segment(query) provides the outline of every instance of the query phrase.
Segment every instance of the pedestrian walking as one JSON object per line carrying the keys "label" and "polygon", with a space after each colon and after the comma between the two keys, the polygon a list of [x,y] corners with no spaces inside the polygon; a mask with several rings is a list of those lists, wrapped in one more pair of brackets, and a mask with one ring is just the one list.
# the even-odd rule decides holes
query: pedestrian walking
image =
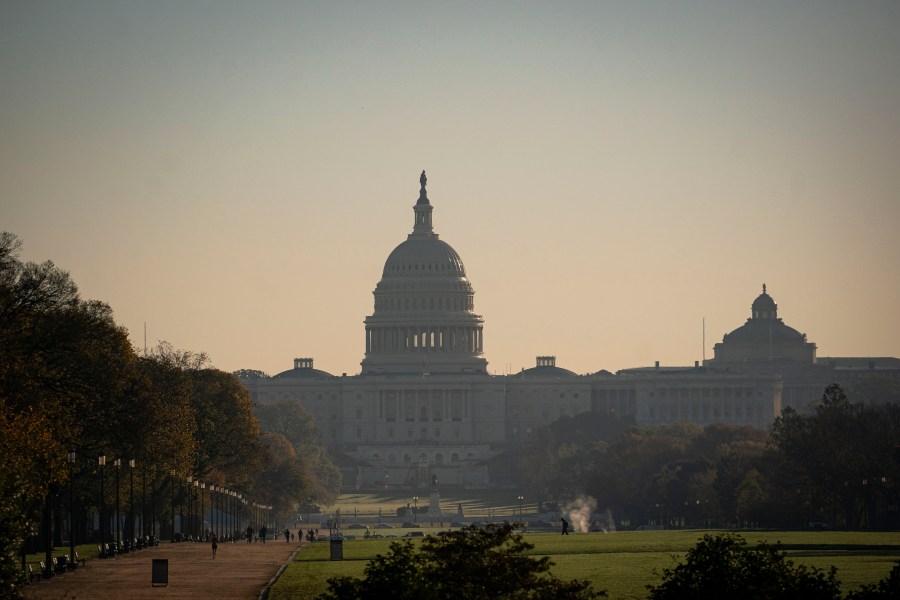
{"label": "pedestrian walking", "polygon": [[216,557],[218,545],[218,537],[214,534],[210,537],[212,556],[214,560]]}

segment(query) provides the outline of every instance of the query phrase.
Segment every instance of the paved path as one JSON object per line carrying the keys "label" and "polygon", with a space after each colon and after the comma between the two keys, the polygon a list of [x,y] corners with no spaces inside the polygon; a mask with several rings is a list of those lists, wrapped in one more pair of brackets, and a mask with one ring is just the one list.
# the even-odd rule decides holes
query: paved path
{"label": "paved path", "polygon": [[[270,541],[266,543],[220,543],[216,559],[212,559],[210,545],[203,543],[161,543],[159,547],[144,550],[106,560],[88,558],[86,566],[24,587],[27,599],[154,599],[160,598],[223,599],[256,599],[283,565],[287,564],[300,545],[293,543]],[[152,559],[168,559],[168,587],[152,586]]]}

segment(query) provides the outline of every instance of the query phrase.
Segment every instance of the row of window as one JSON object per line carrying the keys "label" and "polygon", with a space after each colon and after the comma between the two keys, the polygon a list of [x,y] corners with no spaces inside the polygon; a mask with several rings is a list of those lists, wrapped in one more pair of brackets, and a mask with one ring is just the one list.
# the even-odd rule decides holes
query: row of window
{"label": "row of window", "polygon": [[[439,466],[444,464],[444,454],[440,452],[434,454],[430,461],[427,453],[419,453],[417,463],[421,465],[425,465],[430,464]],[[397,464],[397,456],[394,452],[387,454],[387,464],[392,465]],[[403,454],[403,465],[412,465],[412,454],[407,452]],[[460,455],[457,453],[451,453],[450,458],[450,464],[458,464],[460,461]],[[378,452],[372,455],[373,460],[381,460],[381,456]],[[465,456],[469,460],[474,459],[474,454],[470,452]]]}
{"label": "row of window", "polygon": [[471,294],[466,297],[452,297],[448,298],[440,297],[435,298],[383,297],[376,298],[375,305],[375,311],[441,311],[446,310],[451,311],[474,310],[474,299]]}
{"label": "row of window", "polygon": [[453,269],[448,269],[448,265],[446,263],[432,264],[424,264],[420,265],[415,263],[409,264],[392,264],[389,271],[394,272],[419,271],[419,270],[426,271],[446,271],[450,270],[454,272],[458,272],[462,269],[455,265]]}
{"label": "row of window", "polygon": [[[422,427],[419,431],[419,439],[428,439],[428,427]],[[395,432],[394,427],[388,427],[387,432],[387,436],[390,440],[395,438]],[[452,430],[452,437],[456,439],[460,438],[460,428],[455,426]],[[414,439],[414,431],[412,427],[406,429],[406,439]],[[433,438],[441,438],[441,427],[434,427],[433,432]],[[363,437],[363,432],[362,428],[357,427],[355,431],[356,439],[361,440]]]}
{"label": "row of window", "polygon": [[658,414],[660,419],[664,419],[672,421],[683,419],[711,420],[718,419],[745,421],[763,421],[763,406],[759,404],[741,403],[704,403],[690,404],[682,403],[648,407],[649,418],[656,419]]}
{"label": "row of window", "polygon": [[[715,399],[722,398],[728,399],[732,398],[752,397],[754,391],[750,388],[733,388],[729,387],[721,388],[717,387],[713,388],[704,387],[700,388],[663,388],[650,392],[649,396],[653,398],[655,393],[661,398],[680,398],[684,399],[691,398],[707,398],[711,397]],[[762,395],[762,391],[757,389],[757,396]]]}
{"label": "row of window", "polygon": [[[548,390],[533,393],[529,391],[523,393],[517,390],[513,391],[511,390],[508,395],[510,403],[513,403],[523,401],[518,397],[519,395],[526,400],[531,400],[535,398],[546,400],[550,400],[552,398],[567,399],[567,392],[552,392]],[[574,399],[578,399],[580,396],[579,392],[572,392],[570,396]]]}

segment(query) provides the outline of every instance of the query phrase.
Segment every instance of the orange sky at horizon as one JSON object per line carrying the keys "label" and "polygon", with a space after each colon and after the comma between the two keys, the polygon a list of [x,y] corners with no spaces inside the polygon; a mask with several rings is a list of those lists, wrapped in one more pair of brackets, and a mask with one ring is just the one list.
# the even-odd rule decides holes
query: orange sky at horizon
{"label": "orange sky at horizon", "polygon": [[188,3],[44,5],[9,1],[0,8],[0,228],[21,237],[25,260],[50,260],[71,273],[84,297],[106,301],[138,347],[165,340],[182,349],[208,353],[218,369],[288,370],[294,357],[314,357],[316,367],[335,374],[358,373],[364,350],[364,318],[373,312],[373,292],[388,254],[411,232],[420,171],[426,169],[436,232],[460,254],[475,292],[475,311],[485,318],[485,355],[494,374],[532,367],[536,355],[556,355],[558,365],[582,373],[651,365],[685,365],[712,356],[712,346],[749,317],[751,304],[765,282],[785,322],[817,344],[819,356],[899,356],[900,254],[900,117],[900,4],[851,5],[833,1],[810,6],[798,3],[455,3]]}

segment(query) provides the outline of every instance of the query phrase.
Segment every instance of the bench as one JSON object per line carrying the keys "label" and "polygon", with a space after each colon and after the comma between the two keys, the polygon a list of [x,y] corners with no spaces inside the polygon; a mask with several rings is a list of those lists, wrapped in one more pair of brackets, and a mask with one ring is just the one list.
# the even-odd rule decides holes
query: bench
{"label": "bench", "polygon": [[48,578],[52,576],[53,574],[52,570],[50,571],[49,572],[44,561],[39,561],[40,570],[41,576]]}
{"label": "bench", "polygon": [[67,572],[68,568],[68,555],[63,555],[51,558],[51,562],[53,569],[54,573],[59,574],[63,574]]}
{"label": "bench", "polygon": [[39,581],[43,576],[42,568],[40,571],[35,571],[32,565],[28,563],[27,568],[28,579],[29,583],[35,579]]}
{"label": "bench", "polygon": [[74,553],[74,559],[70,565],[70,568],[75,569],[80,562],[80,566],[86,566],[86,558],[79,557],[78,553],[76,550]]}

